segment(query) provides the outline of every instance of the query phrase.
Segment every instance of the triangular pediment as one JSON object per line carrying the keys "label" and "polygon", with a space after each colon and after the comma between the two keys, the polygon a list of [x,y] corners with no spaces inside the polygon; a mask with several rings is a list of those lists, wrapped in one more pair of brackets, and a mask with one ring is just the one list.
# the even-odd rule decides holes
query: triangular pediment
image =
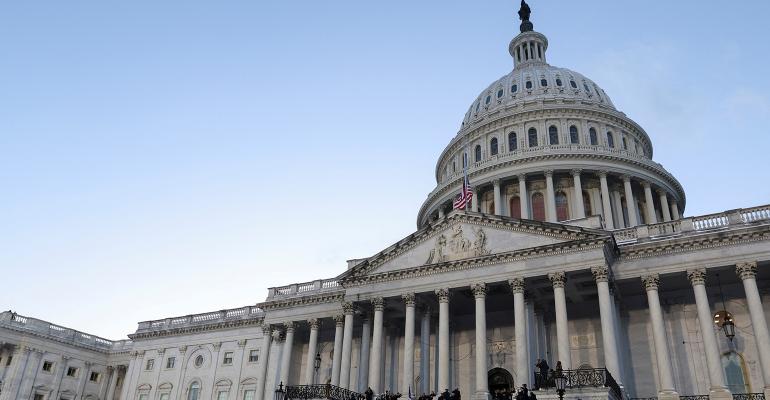
{"label": "triangular pediment", "polygon": [[343,279],[390,272],[451,261],[481,257],[490,255],[551,246],[568,243],[609,237],[607,233],[599,230],[583,228],[575,226],[526,220],[467,212],[456,212],[441,220],[416,232],[372,257],[362,260],[342,276]]}

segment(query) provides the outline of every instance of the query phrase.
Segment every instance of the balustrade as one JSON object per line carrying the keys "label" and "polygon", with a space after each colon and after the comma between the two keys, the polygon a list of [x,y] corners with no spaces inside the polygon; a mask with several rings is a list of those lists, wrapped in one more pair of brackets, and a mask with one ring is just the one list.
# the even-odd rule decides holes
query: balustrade
{"label": "balustrade", "polygon": [[308,385],[286,386],[286,399],[297,400],[323,399],[338,400],[361,400],[365,398],[363,394],[334,385],[328,384],[319,384],[315,385]]}
{"label": "balustrade", "polygon": [[583,368],[575,370],[552,370],[544,375],[539,372],[535,372],[535,381],[538,387],[542,389],[555,388],[555,378],[560,377],[566,378],[565,389],[573,389],[597,387],[607,387],[619,398],[623,398],[622,393],[619,386],[608,370],[604,368],[591,369],[587,368]]}

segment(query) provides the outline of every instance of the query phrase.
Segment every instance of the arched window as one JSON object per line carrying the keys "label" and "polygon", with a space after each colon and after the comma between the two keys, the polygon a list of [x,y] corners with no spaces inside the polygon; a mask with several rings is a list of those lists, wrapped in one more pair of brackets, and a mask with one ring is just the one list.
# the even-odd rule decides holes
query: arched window
{"label": "arched window", "polygon": [[477,162],[481,161],[481,147],[480,145],[476,145],[474,151],[474,158],[475,162]]}
{"label": "arched window", "polygon": [[493,155],[493,156],[498,154],[498,142],[497,138],[492,138],[490,142],[490,154]]}
{"label": "arched window", "polygon": [[570,85],[573,89],[577,89],[578,86],[577,85],[575,81],[574,80],[570,80]]}
{"label": "arched window", "polygon": [[614,148],[614,138],[612,134],[612,132],[608,131],[606,137],[607,135],[607,143],[608,147],[613,148]]}
{"label": "arched window", "polygon": [[537,147],[538,145],[538,141],[537,132],[535,128],[530,128],[528,132],[528,135],[529,147]]}
{"label": "arched window", "polygon": [[187,399],[190,400],[199,400],[200,390],[200,384],[197,382],[192,382],[189,387]]}
{"label": "arched window", "polygon": [[546,79],[541,79],[540,83],[542,87],[547,87],[548,85],[548,83]]}
{"label": "arched window", "polygon": [[508,136],[508,145],[509,151],[513,151],[517,149],[517,134],[514,132],[510,132]]}
{"label": "arched window", "polygon": [[520,197],[516,196],[515,196],[510,199],[509,204],[509,209],[511,217],[516,218],[521,218],[521,206]]}
{"label": "arched window", "polygon": [[590,128],[589,130],[590,144],[594,146],[598,145],[598,138],[596,130],[594,128]]}
{"label": "arched window", "polygon": [[585,90],[589,95],[591,92],[588,86],[584,80],[583,85]]}
{"label": "arched window", "polygon": [[557,86],[560,87],[563,85],[562,82],[563,81],[559,78],[558,79],[557,77],[555,81]]}
{"label": "arched window", "polygon": [[532,89],[532,82],[530,81],[526,81],[526,85],[525,83],[526,89]]}
{"label": "arched window", "polygon": [[570,125],[570,143],[573,144],[578,144],[579,142],[579,137],[578,130],[576,126],[572,125],[571,127]]}
{"label": "arched window", "polygon": [[456,161],[453,160],[452,167],[452,173],[455,173],[456,171]]}
{"label": "arched window", "polygon": [[622,137],[622,146],[624,150],[628,150],[627,141],[626,137]]}
{"label": "arched window", "polygon": [[557,221],[564,221],[570,219],[569,211],[569,207],[567,195],[564,192],[558,191],[555,196],[555,200],[557,216]]}
{"label": "arched window", "polygon": [[485,100],[485,105],[488,105],[490,103],[491,99],[491,95],[488,95]]}
{"label": "arched window", "polygon": [[745,368],[746,366],[742,356],[732,350],[731,352],[723,354],[721,360],[722,366],[724,370],[727,386],[732,393],[748,393],[749,389],[745,379]]}
{"label": "arched window", "polygon": [[583,190],[582,194],[584,210],[584,215],[587,217],[593,215],[591,200],[589,193]]}
{"label": "arched window", "polygon": [[549,144],[552,145],[558,145],[559,143],[558,131],[557,127],[553,125],[549,127]]}
{"label": "arched window", "polygon": [[497,97],[498,99],[502,97],[504,93],[504,90],[503,89],[499,89],[497,93]]}
{"label": "arched window", "polygon": [[511,93],[514,94],[517,92],[518,88],[517,84],[513,83],[515,84],[512,84],[511,89]]}
{"label": "arched window", "polygon": [[544,196],[540,193],[534,193],[531,198],[532,208],[532,216],[534,220],[545,221],[545,211]]}

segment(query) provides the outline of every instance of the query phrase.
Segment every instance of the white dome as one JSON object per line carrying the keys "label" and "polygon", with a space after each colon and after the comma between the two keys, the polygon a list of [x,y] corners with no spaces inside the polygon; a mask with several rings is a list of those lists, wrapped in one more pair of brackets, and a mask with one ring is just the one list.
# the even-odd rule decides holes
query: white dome
{"label": "white dome", "polygon": [[565,68],[554,67],[545,63],[539,62],[520,66],[494,82],[481,92],[469,108],[463,120],[463,126],[490,113],[532,102],[547,100],[573,102],[585,105],[593,105],[607,109],[616,110],[609,97],[597,84],[583,75]]}

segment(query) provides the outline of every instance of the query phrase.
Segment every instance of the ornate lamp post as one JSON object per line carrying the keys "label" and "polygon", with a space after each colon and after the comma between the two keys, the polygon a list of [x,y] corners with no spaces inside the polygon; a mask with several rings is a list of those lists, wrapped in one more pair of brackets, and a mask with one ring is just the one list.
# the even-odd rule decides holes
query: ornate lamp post
{"label": "ornate lamp post", "polygon": [[727,311],[726,307],[726,303],[724,297],[721,284],[721,280],[719,278],[719,274],[716,274],[723,306],[723,310],[717,312],[714,316],[714,323],[721,328],[727,338],[732,342],[735,335],[735,325],[731,314]]}
{"label": "ornate lamp post", "polygon": [[559,396],[560,400],[563,400],[567,385],[567,379],[560,371],[554,379],[557,391],[557,393]]}

